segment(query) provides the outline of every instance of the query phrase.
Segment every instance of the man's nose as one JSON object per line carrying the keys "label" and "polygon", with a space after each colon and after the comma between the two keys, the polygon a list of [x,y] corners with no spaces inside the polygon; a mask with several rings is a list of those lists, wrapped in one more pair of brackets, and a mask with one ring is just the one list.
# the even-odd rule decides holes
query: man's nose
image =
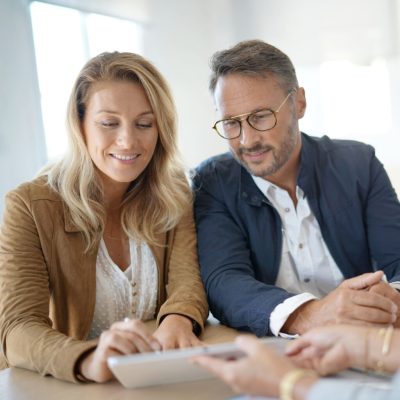
{"label": "man's nose", "polygon": [[254,129],[248,122],[245,118],[241,122],[242,131],[240,137],[239,136],[240,144],[243,146],[249,147],[253,142],[257,141],[257,139],[259,132]]}

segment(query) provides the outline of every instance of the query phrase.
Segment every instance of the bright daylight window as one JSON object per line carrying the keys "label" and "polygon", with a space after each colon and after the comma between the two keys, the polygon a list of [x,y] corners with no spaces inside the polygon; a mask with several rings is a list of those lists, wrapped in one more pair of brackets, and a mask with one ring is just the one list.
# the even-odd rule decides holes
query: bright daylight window
{"label": "bright daylight window", "polygon": [[73,9],[35,1],[30,4],[39,84],[41,96],[42,117],[44,125],[48,160],[54,160],[64,153],[67,143],[65,128],[66,105],[74,81],[79,71],[88,59],[104,51],[129,51],[141,53],[142,31],[141,26],[131,21],[90,13],[86,13]]}
{"label": "bright daylight window", "polygon": [[370,141],[373,136],[389,134],[392,128],[392,120],[390,90],[390,80],[387,65],[384,60],[375,60],[369,65],[356,65],[348,61],[333,61],[323,63],[320,68],[321,78],[321,88],[324,131],[328,136]]}

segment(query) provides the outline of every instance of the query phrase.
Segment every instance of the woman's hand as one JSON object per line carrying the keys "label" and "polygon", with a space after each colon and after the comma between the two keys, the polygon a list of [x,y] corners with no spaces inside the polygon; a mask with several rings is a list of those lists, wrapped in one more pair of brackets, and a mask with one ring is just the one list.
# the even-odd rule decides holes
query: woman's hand
{"label": "woman's hand", "polygon": [[361,368],[365,367],[365,363],[367,356],[366,352],[368,348],[368,339],[369,331],[373,328],[351,325],[331,325],[312,329],[288,345],[286,354],[291,357],[295,363],[303,367],[315,369],[320,374],[325,375],[337,372],[350,367],[357,367]]}
{"label": "woman's hand", "polygon": [[249,356],[241,358],[236,361],[227,361],[208,356],[201,356],[193,358],[194,363],[203,367],[220,378],[237,392],[253,395],[278,397],[280,382],[284,375],[296,368],[289,359],[279,354],[269,347],[261,343],[255,337],[247,336],[239,336],[236,340],[237,345]]}
{"label": "woman's hand", "polygon": [[140,352],[148,352],[162,349],[160,343],[148,331],[146,327],[140,320],[134,319],[127,319],[123,321],[114,323],[109,330],[103,332],[100,337],[97,348],[82,359],[78,368],[83,377],[90,380],[101,383],[110,380],[113,376],[107,365],[107,358],[111,356],[129,354]]}
{"label": "woman's hand", "polygon": [[188,318],[184,316],[176,314],[168,314],[162,321],[160,325],[156,330],[153,335],[158,341],[161,344],[162,350],[198,346],[202,345],[202,343],[193,332],[193,328],[192,321]]}

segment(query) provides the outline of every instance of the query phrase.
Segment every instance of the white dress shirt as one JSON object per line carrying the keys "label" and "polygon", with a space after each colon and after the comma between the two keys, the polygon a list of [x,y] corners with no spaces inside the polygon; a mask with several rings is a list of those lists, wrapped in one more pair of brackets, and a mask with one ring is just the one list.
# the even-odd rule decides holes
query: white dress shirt
{"label": "white dress shirt", "polygon": [[323,239],[317,219],[312,212],[301,188],[296,186],[297,207],[295,207],[287,191],[280,188],[265,179],[253,176],[253,180],[259,188],[266,196],[281,218],[282,224],[282,251],[279,271],[275,285],[295,295],[289,298],[282,303],[275,307],[270,317],[270,329],[274,335],[287,336],[279,332],[287,319],[296,309],[309,300],[323,297],[334,289],[343,281],[344,277],[330,253]]}

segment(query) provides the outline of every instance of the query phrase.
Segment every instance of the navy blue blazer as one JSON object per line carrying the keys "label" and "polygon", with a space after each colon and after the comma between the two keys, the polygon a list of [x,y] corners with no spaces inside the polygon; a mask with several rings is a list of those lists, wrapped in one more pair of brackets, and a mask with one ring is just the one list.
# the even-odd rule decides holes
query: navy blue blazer
{"label": "navy blue blazer", "polygon": [[[280,263],[282,243],[281,221],[277,212],[254,182],[251,176],[228,152],[206,160],[197,168],[193,180],[195,199],[194,207],[197,227],[199,260],[211,311],[221,322],[237,329],[250,331],[259,336],[270,335],[269,317],[275,307],[293,294],[274,286]],[[316,138],[302,133],[301,161],[297,184],[304,192],[312,211],[317,219],[325,242],[332,256],[346,279],[378,268],[384,270],[389,281],[400,281],[400,205],[396,194],[382,165],[376,157],[372,147],[359,142],[343,140],[332,140],[328,137]]]}

